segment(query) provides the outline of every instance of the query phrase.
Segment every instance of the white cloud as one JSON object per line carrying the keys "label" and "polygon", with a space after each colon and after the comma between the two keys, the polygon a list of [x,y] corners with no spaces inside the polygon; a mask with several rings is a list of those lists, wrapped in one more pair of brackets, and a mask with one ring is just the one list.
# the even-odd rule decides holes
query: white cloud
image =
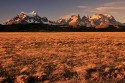
{"label": "white cloud", "polygon": [[99,13],[103,12],[101,13],[105,12],[103,13],[125,13],[125,2],[111,2],[103,4],[102,5],[102,6],[95,7],[93,6],[94,7],[90,6],[76,6],[79,8],[83,8],[85,12],[86,9],[87,12],[91,12],[92,14],[92,12],[96,13],[100,12]]}
{"label": "white cloud", "polygon": [[92,7],[88,6],[76,6],[79,8],[88,9],[89,8],[90,9]]}
{"label": "white cloud", "polygon": [[100,12],[98,11],[102,12],[100,11],[105,12],[119,13],[125,13],[125,2],[109,2],[111,3],[107,3],[100,7],[95,8],[95,11]]}
{"label": "white cloud", "polygon": [[98,8],[94,8],[98,11],[103,11],[108,10],[113,8],[111,7],[96,7]]}
{"label": "white cloud", "polygon": [[99,7],[94,9],[96,9],[96,11],[103,11],[108,12],[121,13],[125,13],[125,7]]}
{"label": "white cloud", "polygon": [[71,17],[71,15],[78,15],[78,13],[70,13],[70,14],[62,16],[59,18],[63,18],[67,19]]}
{"label": "white cloud", "polygon": [[112,2],[104,4],[104,6],[116,7],[117,6],[125,6],[125,2]]}

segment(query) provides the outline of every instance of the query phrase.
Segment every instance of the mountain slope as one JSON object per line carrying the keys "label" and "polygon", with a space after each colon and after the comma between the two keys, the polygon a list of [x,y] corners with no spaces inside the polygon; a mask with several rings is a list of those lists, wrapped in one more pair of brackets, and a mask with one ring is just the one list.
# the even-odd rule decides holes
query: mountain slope
{"label": "mountain slope", "polygon": [[41,17],[34,11],[30,13],[20,12],[22,13],[20,13],[16,16],[9,20],[8,20],[4,23],[5,25],[18,24],[25,24],[34,23],[38,23],[52,25],[62,25],[71,26],[75,28],[78,28],[82,26],[89,27],[101,28],[105,28],[109,26],[110,25],[117,26],[121,25],[124,26],[125,24],[123,24],[115,20],[115,19],[112,15],[106,14],[95,14],[90,16],[86,16],[80,17],[79,13],[78,15],[72,15],[66,18],[61,18],[54,22],[49,20],[45,17]]}
{"label": "mountain slope", "polygon": [[99,26],[102,27],[100,26],[105,27],[109,25],[115,25],[113,26],[118,25],[122,25],[122,23],[116,21],[114,17],[112,15],[106,14],[95,14],[91,16],[83,16],[82,19],[79,15],[77,16],[78,15],[73,15],[67,19],[63,18],[57,20],[56,23],[61,24],[65,24],[75,27],[82,26],[91,27],[95,27]]}
{"label": "mountain slope", "polygon": [[81,26],[85,26],[85,24],[82,20],[79,14],[78,16],[76,15],[72,15],[71,17],[67,18],[61,18],[56,21],[57,24],[68,25],[76,27]]}
{"label": "mountain slope", "polygon": [[50,21],[45,17],[41,17],[34,11],[28,14],[24,12],[19,13],[18,15],[11,19],[6,21],[4,24],[6,25],[17,24],[22,24],[35,23],[39,23],[48,24],[52,24],[54,23]]}

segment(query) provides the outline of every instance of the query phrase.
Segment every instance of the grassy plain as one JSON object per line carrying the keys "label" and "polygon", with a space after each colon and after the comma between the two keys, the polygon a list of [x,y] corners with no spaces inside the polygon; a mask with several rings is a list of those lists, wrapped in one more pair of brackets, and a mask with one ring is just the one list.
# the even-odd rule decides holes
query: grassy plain
{"label": "grassy plain", "polygon": [[6,83],[4,82],[15,83],[124,83],[125,81],[125,33],[121,33],[99,32],[94,32],[88,33],[90,32],[73,33],[75,32],[65,33],[66,32],[58,33],[53,32],[49,33],[43,32],[41,33],[0,33],[0,83]]}

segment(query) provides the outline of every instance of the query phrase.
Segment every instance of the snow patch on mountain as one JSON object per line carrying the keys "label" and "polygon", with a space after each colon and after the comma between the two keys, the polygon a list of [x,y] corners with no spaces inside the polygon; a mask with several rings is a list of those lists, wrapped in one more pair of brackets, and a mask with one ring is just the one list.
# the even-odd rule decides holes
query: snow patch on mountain
{"label": "snow patch on mountain", "polygon": [[71,15],[68,19],[66,18],[67,19],[63,18],[59,19],[56,21],[56,23],[61,24],[66,24],[74,27],[83,26],[90,27],[94,27],[102,25],[104,26],[111,25],[121,25],[122,23],[116,21],[114,17],[112,15],[106,14],[95,14],[91,16],[83,16],[81,19],[80,15]]}
{"label": "snow patch on mountain", "polygon": [[50,21],[45,17],[41,17],[34,11],[30,13],[28,13],[22,12],[18,14],[18,15],[13,18],[6,21],[5,24],[5,25],[18,24],[22,24],[35,23],[40,23],[52,25],[55,23],[51,21]]}
{"label": "snow patch on mountain", "polygon": [[67,15],[66,17],[62,17],[56,21],[54,22],[55,21],[50,21],[49,19],[45,17],[41,17],[34,11],[30,12],[32,13],[21,12],[16,16],[11,19],[7,20],[4,24],[6,25],[17,24],[22,24],[35,23],[39,23],[51,25],[62,25],[71,26],[75,28],[83,26],[88,27],[105,27],[111,25],[116,26],[120,25],[124,26],[123,25],[125,26],[125,24],[123,24],[115,20],[115,19],[112,15],[106,14],[96,14],[89,16],[85,16],[81,17],[78,13],[78,15]]}

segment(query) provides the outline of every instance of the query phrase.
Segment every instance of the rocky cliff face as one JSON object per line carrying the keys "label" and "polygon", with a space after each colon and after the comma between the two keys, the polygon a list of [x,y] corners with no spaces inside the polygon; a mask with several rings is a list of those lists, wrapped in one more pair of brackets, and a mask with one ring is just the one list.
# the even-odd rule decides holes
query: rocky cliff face
{"label": "rocky cliff face", "polygon": [[95,14],[91,16],[83,16],[81,19],[80,15],[76,16],[78,15],[72,15],[72,16],[68,18],[68,20],[64,18],[58,19],[56,22],[56,23],[61,24],[65,24],[75,27],[79,26],[94,27],[100,26],[101,28],[101,26],[104,27],[108,26],[109,25],[121,25],[121,23],[117,22],[113,16],[108,14]]}
{"label": "rocky cliff face", "polygon": [[57,24],[63,24],[61,25],[65,24],[63,25],[69,25],[75,27],[81,26],[85,26],[85,24],[81,17],[79,16],[81,15],[76,16],[78,15],[72,15],[71,17],[64,19],[66,18],[61,18],[56,21]]}
{"label": "rocky cliff face", "polygon": [[95,14],[90,16],[86,16],[80,17],[79,13],[78,15],[71,15],[70,17],[66,18],[61,18],[54,22],[49,20],[47,20],[49,19],[45,17],[41,17],[34,11],[30,13],[20,12],[22,13],[20,13],[16,16],[11,19],[7,20],[4,24],[6,25],[17,24],[22,24],[35,23],[39,23],[51,25],[64,25],[71,26],[75,28],[82,27],[80,26],[91,27],[100,28],[104,28],[110,25],[116,26],[121,25],[125,25],[125,24],[123,24],[115,20],[115,19],[112,15],[106,14]]}
{"label": "rocky cliff face", "polygon": [[52,24],[51,20],[50,22],[46,17],[41,17],[34,11],[28,14],[24,12],[19,13],[19,14],[11,19],[7,20],[5,23],[5,25],[18,24],[22,24],[35,23],[39,23],[48,24]]}

